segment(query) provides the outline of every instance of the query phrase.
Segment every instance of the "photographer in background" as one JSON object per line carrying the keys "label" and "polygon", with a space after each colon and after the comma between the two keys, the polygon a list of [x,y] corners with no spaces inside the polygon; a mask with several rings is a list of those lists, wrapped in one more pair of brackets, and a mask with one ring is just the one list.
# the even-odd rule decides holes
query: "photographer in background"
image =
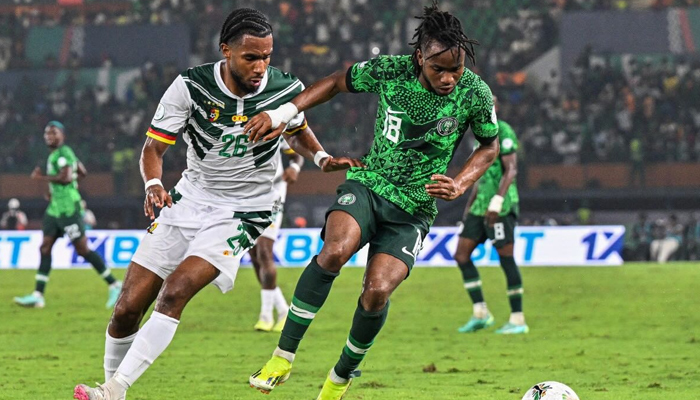
{"label": "photographer in background", "polygon": [[11,198],[8,202],[8,211],[4,212],[0,220],[0,229],[7,230],[25,230],[28,222],[27,216],[24,212],[20,210],[20,204],[19,200],[15,198]]}

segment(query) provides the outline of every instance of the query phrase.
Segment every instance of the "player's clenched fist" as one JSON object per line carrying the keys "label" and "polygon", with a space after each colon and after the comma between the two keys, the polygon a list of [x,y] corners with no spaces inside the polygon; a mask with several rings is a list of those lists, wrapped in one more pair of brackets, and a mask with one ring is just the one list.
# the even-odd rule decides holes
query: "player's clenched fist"
{"label": "player's clenched fist", "polygon": [[465,189],[462,188],[451,178],[441,174],[433,174],[430,179],[435,183],[427,184],[425,186],[428,194],[433,197],[445,200],[450,201],[455,199],[464,193]]}

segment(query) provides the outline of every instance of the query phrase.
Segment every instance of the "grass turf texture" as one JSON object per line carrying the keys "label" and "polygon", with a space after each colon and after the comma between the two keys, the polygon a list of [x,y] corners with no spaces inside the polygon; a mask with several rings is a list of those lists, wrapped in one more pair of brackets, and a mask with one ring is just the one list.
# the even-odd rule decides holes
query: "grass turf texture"
{"label": "grass turf texture", "polygon": [[[456,268],[416,268],[394,295],[388,321],[361,367],[364,375],[356,380],[345,399],[520,399],[528,387],[539,381],[554,380],[569,384],[583,400],[697,398],[700,391],[700,319],[696,310],[700,265],[674,263],[666,265],[630,264],[620,268],[524,268],[523,273],[526,288],[524,306],[531,334],[511,337],[495,335],[493,331],[508,319],[504,277],[499,268],[481,268],[485,296],[496,319],[495,327],[473,334],[458,334],[455,329],[467,320],[472,309]],[[247,386],[248,375],[263,365],[276,345],[277,334],[253,332],[259,309],[259,287],[250,268],[240,271],[234,292],[222,296],[213,286],[202,291],[186,309],[173,343],[129,392],[128,399],[314,399],[329,369],[334,365],[345,342],[360,287],[363,269],[347,268],[337,280],[325,307],[321,310],[302,343],[290,380],[267,398]],[[101,382],[104,334],[110,311],[103,309],[107,289],[92,270],[54,270],[48,287],[46,309],[21,309],[10,302],[12,297],[32,290],[34,271],[0,271],[0,400],[70,399],[74,384]],[[281,269],[278,279],[288,299],[301,269]]]}

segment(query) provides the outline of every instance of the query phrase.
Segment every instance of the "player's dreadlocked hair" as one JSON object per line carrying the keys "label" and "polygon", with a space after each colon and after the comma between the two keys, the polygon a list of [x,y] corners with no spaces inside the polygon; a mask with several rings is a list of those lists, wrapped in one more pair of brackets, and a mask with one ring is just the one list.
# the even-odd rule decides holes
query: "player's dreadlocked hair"
{"label": "player's dreadlocked hair", "polygon": [[[444,12],[439,10],[436,0],[433,0],[432,5],[424,7],[424,11],[422,16],[416,16],[421,22],[417,28],[413,36],[414,42],[408,43],[415,48],[412,57],[413,64],[416,75],[420,74],[420,67],[417,57],[417,50],[431,41],[436,41],[446,46],[443,52],[456,47],[463,49],[473,65],[475,62],[475,54],[473,44],[479,45],[478,41],[467,37],[463,32],[460,20],[448,12]],[[432,57],[436,56],[442,53],[442,52],[430,56]]]}
{"label": "player's dreadlocked hair", "polygon": [[272,33],[272,28],[266,16],[262,13],[256,10],[248,8],[240,8],[232,11],[226,19],[222,27],[220,35],[220,44],[227,43],[237,39],[241,36],[247,34],[257,37],[264,37]]}

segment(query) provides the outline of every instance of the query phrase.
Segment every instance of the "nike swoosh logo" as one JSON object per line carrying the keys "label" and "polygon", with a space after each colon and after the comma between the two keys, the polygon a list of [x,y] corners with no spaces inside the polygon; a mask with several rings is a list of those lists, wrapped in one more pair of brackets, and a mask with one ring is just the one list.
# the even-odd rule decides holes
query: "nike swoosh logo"
{"label": "nike swoosh logo", "polygon": [[402,253],[403,252],[408,255],[414,258],[415,258],[415,255],[411,252],[408,250],[406,246],[405,245],[402,249]]}

